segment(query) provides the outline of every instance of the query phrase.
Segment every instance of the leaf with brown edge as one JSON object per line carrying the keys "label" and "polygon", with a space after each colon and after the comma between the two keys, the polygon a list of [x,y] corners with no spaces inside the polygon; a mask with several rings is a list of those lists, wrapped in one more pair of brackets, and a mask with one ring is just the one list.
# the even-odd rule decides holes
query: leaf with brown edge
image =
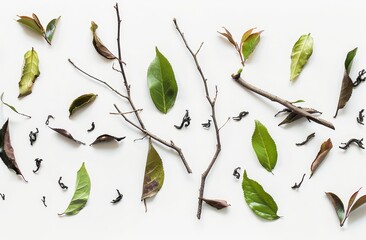
{"label": "leaf with brown edge", "polygon": [[96,33],[98,26],[93,20],[91,23],[91,28],[90,28],[93,34],[93,45],[96,50],[99,54],[107,59],[116,59],[115,55],[110,52],[108,48],[104,45]]}
{"label": "leaf with brown edge", "polygon": [[11,143],[9,129],[9,120],[7,120],[2,127],[0,131],[0,156],[6,166],[10,169],[14,170],[17,175],[19,175],[27,182],[24,177],[19,168],[15,158],[14,151],[14,150]]}
{"label": "leaf with brown edge", "polygon": [[241,50],[245,60],[247,60],[249,57],[254,51],[260,40],[260,36],[263,31],[258,31],[260,32],[252,33],[242,42],[241,46]]}
{"label": "leaf with brown edge", "polygon": [[344,209],[344,206],[342,202],[339,197],[335,194],[330,192],[326,192],[326,194],[329,198],[335,210],[339,220],[339,221],[341,225],[345,215]]}
{"label": "leaf with brown edge", "polygon": [[42,32],[43,34],[45,32],[43,27],[37,15],[33,13],[32,16],[34,20],[38,27]]}
{"label": "leaf with brown edge", "polygon": [[118,142],[126,138],[124,137],[126,136],[122,137],[118,137],[112,136],[108,134],[104,134],[99,136],[95,139],[95,141],[90,144],[90,146],[100,143],[104,143],[113,141],[117,141]]}
{"label": "leaf with brown edge", "polygon": [[210,199],[202,198],[203,201],[209,205],[219,210],[220,210],[229,206],[230,206],[232,205],[228,204],[226,200],[212,199]]}
{"label": "leaf with brown edge", "polygon": [[339,109],[343,109],[350,98],[352,94],[353,88],[353,84],[352,80],[349,75],[352,65],[353,60],[356,55],[358,47],[352,50],[353,51],[348,52],[345,62],[345,69],[340,93],[336,112],[334,116],[334,118],[337,116]]}
{"label": "leaf with brown edge", "polygon": [[252,33],[254,29],[255,29],[257,28],[253,28],[248,30],[242,35],[241,42],[241,46],[243,44]]}
{"label": "leaf with brown edge", "polygon": [[311,174],[309,178],[311,178],[314,173],[318,168],[320,165],[324,160],[327,155],[332,148],[333,146],[330,138],[322,144],[318,153],[314,161],[312,162],[311,167]]}
{"label": "leaf with brown edge", "polygon": [[350,214],[352,212],[363,205],[364,204],[366,203],[366,195],[364,195],[360,197],[354,204],[351,208],[350,210]]}
{"label": "leaf with brown edge", "polygon": [[59,128],[55,128],[49,127],[49,128],[63,136],[75,142],[76,143],[84,145],[86,144],[80,141],[75,139],[67,130]]}
{"label": "leaf with brown edge", "polygon": [[232,34],[224,27],[222,28],[226,31],[224,32],[218,32],[218,33],[227,38],[227,39],[236,49],[238,46],[238,45],[233,38]]}

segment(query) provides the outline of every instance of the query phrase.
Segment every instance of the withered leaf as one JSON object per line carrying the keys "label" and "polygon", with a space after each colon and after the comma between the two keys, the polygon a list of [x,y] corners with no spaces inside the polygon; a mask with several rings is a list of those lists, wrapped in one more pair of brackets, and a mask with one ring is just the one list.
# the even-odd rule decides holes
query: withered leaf
{"label": "withered leaf", "polygon": [[332,148],[333,146],[330,138],[322,144],[318,153],[314,161],[312,162],[311,167],[311,174],[309,178],[311,178],[314,173],[320,165],[324,160],[327,155]]}
{"label": "withered leaf", "polygon": [[[293,112],[290,110],[289,109],[289,113],[287,117],[281,122],[277,125],[279,126],[290,123],[295,122],[295,121],[300,119],[304,117],[303,116]],[[322,113],[314,109],[310,108],[301,108],[305,111],[311,114],[315,114],[316,113],[320,114]]]}
{"label": "withered leaf", "polygon": [[233,38],[232,34],[224,27],[222,28],[226,31],[224,32],[218,32],[218,33],[227,38],[228,41],[236,48],[238,48],[238,45]]}
{"label": "withered leaf", "polygon": [[108,48],[105,47],[105,46],[100,39],[96,33],[98,26],[93,20],[91,23],[91,28],[90,28],[93,34],[93,45],[97,52],[102,56],[108,59],[116,59],[116,57],[110,52]]}
{"label": "withered leaf", "polygon": [[225,208],[229,206],[230,206],[232,205],[228,204],[226,200],[210,199],[202,198],[203,201],[209,205],[219,210]]}
{"label": "withered leaf", "polygon": [[37,52],[32,48],[32,49],[26,52],[24,56],[24,65],[21,79],[18,84],[19,86],[19,94],[18,98],[20,98],[28,95],[32,93],[33,84],[39,76],[40,75],[39,66],[39,60]]}
{"label": "withered leaf", "polygon": [[95,102],[94,101],[98,95],[97,94],[89,93],[88,94],[84,94],[80,96],[73,100],[69,107],[69,117],[71,117],[73,113],[82,108],[87,106],[93,102]]}
{"label": "withered leaf", "polygon": [[349,100],[352,94],[353,88],[353,84],[352,80],[349,75],[352,66],[352,62],[355,56],[356,56],[357,50],[359,48],[356,48],[349,52],[348,53],[345,62],[345,69],[340,93],[336,112],[334,116],[334,119],[337,115],[339,110],[340,109],[344,108],[346,104]]}
{"label": "withered leaf", "polygon": [[339,197],[335,194],[331,192],[326,192],[326,194],[329,198],[330,199],[333,206],[337,214],[340,224],[342,224],[342,220],[343,222],[345,212],[344,211],[344,206],[342,202]]}
{"label": "withered leaf", "polygon": [[9,120],[7,120],[4,124],[0,131],[0,156],[6,166],[10,169],[14,170],[17,175],[19,175],[26,181],[17,164],[14,153],[14,150],[11,144],[10,138],[9,127]]}
{"label": "withered leaf", "polygon": [[75,139],[67,130],[59,128],[55,128],[49,127],[49,128],[63,136],[79,144],[85,145],[86,144],[80,141]]}
{"label": "withered leaf", "polygon": [[112,136],[108,134],[104,134],[99,136],[98,136],[93,143],[90,144],[90,146],[100,143],[104,143],[113,141],[117,141],[118,142],[126,138],[124,137],[126,136],[122,137],[118,137]]}
{"label": "withered leaf", "polygon": [[17,111],[17,110],[14,106],[10,105],[7,103],[3,101],[3,98],[4,92],[2,93],[0,98],[2,103],[6,106],[8,107],[16,113],[20,115],[24,116],[28,118],[30,118],[32,117],[28,115]]}

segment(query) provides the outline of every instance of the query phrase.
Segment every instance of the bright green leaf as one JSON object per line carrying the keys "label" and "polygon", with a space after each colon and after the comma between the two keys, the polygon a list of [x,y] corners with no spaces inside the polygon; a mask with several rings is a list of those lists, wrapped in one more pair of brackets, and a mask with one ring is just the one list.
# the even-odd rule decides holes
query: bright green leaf
{"label": "bright green leaf", "polygon": [[346,57],[345,64],[345,69],[348,75],[350,73],[352,65],[353,60],[357,53],[358,48],[356,46],[356,48],[352,50],[349,52],[348,53]]}
{"label": "bright green leaf", "polygon": [[69,205],[65,211],[61,214],[58,215],[75,215],[79,213],[85,206],[89,198],[90,193],[91,185],[90,179],[84,163],[83,163],[81,167],[77,173],[76,189],[71,201]]}
{"label": "bright green leaf", "polygon": [[43,30],[42,30],[34,19],[27,16],[17,16],[20,18],[16,21],[18,22],[32,30],[41,36],[43,36],[44,33]]}
{"label": "bright green leaf", "polygon": [[59,20],[61,16],[56,19],[51,20],[48,24],[46,28],[45,36],[47,40],[51,43]]}
{"label": "bright green leaf", "polygon": [[252,145],[255,152],[260,163],[267,171],[272,172],[277,162],[277,156],[278,158],[277,152],[276,145],[265,126],[257,120],[255,120],[255,130],[252,136]]}
{"label": "bright green leaf", "polygon": [[244,58],[246,61],[253,52],[258,44],[260,40],[260,34],[264,31],[260,31],[260,32],[250,34],[245,40],[242,44],[242,53],[244,57]]}
{"label": "bright green leaf", "polygon": [[69,117],[71,117],[73,113],[80,109],[89,105],[96,99],[97,95],[97,94],[90,93],[88,94],[84,94],[78,97],[74,100],[73,101],[69,107]]}
{"label": "bright green leaf", "polygon": [[242,188],[244,192],[244,197],[247,204],[256,215],[267,220],[275,220],[281,217],[277,216],[278,207],[274,200],[268,193],[264,191],[263,187],[257,182],[253,180],[248,178],[245,169],[244,171],[244,175],[242,184]]}
{"label": "bright green leaf", "polygon": [[293,47],[291,57],[291,64],[290,71],[291,69],[290,79],[291,81],[296,79],[300,74],[303,68],[312,54],[313,50],[313,39],[310,35],[310,33],[308,34],[302,35],[298,40]]}
{"label": "bright green leaf", "polygon": [[37,52],[32,48],[32,50],[28,51],[24,56],[25,63],[24,64],[21,80],[19,82],[19,94],[18,98],[19,98],[23,97],[32,93],[32,88],[34,83],[36,79],[40,74],[39,67],[39,60]]}
{"label": "bright green leaf", "polygon": [[156,48],[156,56],[150,65],[148,69],[147,76],[148,86],[150,91],[150,95],[156,107],[159,111],[163,113],[167,113],[173,106],[175,102],[178,90],[178,86],[177,85],[172,67],[168,60],[167,60],[163,54],[159,52],[158,48]]}

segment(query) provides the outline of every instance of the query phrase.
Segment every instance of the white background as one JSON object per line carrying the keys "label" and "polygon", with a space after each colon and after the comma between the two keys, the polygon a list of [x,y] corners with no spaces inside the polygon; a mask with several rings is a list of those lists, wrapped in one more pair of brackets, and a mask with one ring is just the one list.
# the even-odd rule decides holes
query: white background
{"label": "white background", "polygon": [[[114,102],[124,111],[131,110],[126,102],[103,87],[77,72],[66,60],[70,57],[75,63],[123,92],[122,80],[119,73],[112,70],[112,62],[103,59],[93,48],[89,21],[93,20],[99,24],[98,34],[111,51],[116,53],[116,19],[113,1],[40,1],[18,0],[8,2],[0,9],[0,61],[1,71],[0,90],[5,92],[4,100],[32,116],[29,121],[1,106],[2,123],[9,116],[11,137],[19,166],[29,183],[25,183],[4,165],[0,164],[0,192],[6,194],[6,201],[0,200],[0,215],[1,235],[3,239],[35,238],[40,239],[113,239],[139,239],[150,236],[154,239],[225,238],[235,237],[258,239],[269,237],[276,239],[307,239],[311,238],[360,239],[364,234],[366,208],[361,208],[353,213],[344,227],[340,229],[337,217],[324,191],[334,191],[346,203],[353,192],[366,185],[364,151],[353,146],[346,153],[337,146],[351,138],[363,138],[365,127],[356,123],[357,112],[365,106],[365,84],[356,89],[346,107],[333,119],[344,69],[344,62],[347,52],[358,46],[359,50],[350,75],[355,79],[359,70],[365,67],[366,43],[363,1],[284,1],[205,1],[189,0],[119,1],[122,18],[123,57],[136,106],[143,109],[141,115],[147,128],[165,139],[173,139],[183,150],[194,174],[188,175],[176,153],[154,143],[164,163],[165,179],[163,188],[154,199],[147,201],[148,209],[146,214],[140,198],[148,144],[147,140],[136,142],[132,140],[143,136],[119,117],[110,115]],[[226,26],[238,41],[244,31],[254,26],[263,31],[261,41],[241,75],[251,83],[289,100],[305,99],[303,106],[314,107],[323,112],[322,117],[334,123],[335,131],[305,120],[283,127],[276,126],[282,119],[272,117],[282,107],[247,91],[232,81],[230,75],[240,67],[239,57],[228,42],[216,33]],[[204,45],[199,55],[199,60],[208,80],[211,90],[218,84],[217,117],[221,126],[228,117],[247,109],[251,113],[240,122],[230,121],[222,130],[222,153],[207,179],[205,197],[226,199],[232,206],[219,212],[204,204],[201,221],[195,219],[200,176],[210,161],[215,149],[214,130],[203,130],[201,123],[206,122],[210,114],[209,107],[204,95],[203,86],[192,60],[176,31],[172,21],[175,16],[194,50],[204,40]],[[179,88],[176,104],[165,116],[157,111],[150,98],[146,81],[146,71],[155,54],[155,45],[168,58],[174,69]],[[246,169],[250,178],[257,180],[278,204],[280,219],[272,223],[255,216],[244,201],[241,182],[232,176],[233,169],[239,166]],[[277,144],[279,159],[273,175],[264,170],[258,162],[250,144],[256,118],[266,126]],[[76,216],[62,218],[56,215],[66,208],[74,192],[76,173],[82,162],[86,163],[92,185],[90,198],[85,208]],[[300,36],[309,32],[314,39],[314,53],[297,81],[292,84],[289,80],[290,53],[293,45]],[[23,54],[34,46],[39,55],[41,76],[37,79],[31,95],[18,101],[18,83],[23,65]],[[53,18],[62,15],[51,47],[42,39],[16,22],[16,15],[30,15],[35,12],[45,26]],[[99,135],[106,133],[127,137],[123,142],[95,147],[78,146],[49,129],[43,124],[50,113],[56,117],[50,126],[66,128],[78,139],[90,143]],[[335,146],[311,180],[306,179],[300,189],[295,191],[290,188],[305,173],[309,176],[310,166],[323,142],[330,137]],[[75,97],[88,92],[98,93],[98,97],[91,106],[68,118],[68,106]],[[179,131],[172,126],[181,122],[185,109],[189,109],[192,120],[190,127]],[[296,148],[295,143],[301,141],[314,130],[317,136],[306,146]],[[40,131],[36,144],[30,147],[28,133],[38,127]],[[117,187],[125,196],[119,204],[113,205],[109,203],[115,196]],[[44,158],[39,174],[33,174],[36,157]],[[60,175],[69,187],[68,191],[62,191],[57,183]],[[86,132],[93,120],[97,128],[91,133]],[[48,207],[44,207],[41,201],[42,196],[46,196]]]}

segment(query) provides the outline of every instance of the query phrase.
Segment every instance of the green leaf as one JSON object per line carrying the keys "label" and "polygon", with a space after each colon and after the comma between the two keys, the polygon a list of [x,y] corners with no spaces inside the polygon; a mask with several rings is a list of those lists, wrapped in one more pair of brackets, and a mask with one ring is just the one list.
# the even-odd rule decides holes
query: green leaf
{"label": "green leaf", "polygon": [[310,178],[312,177],[314,173],[318,168],[320,165],[324,160],[327,155],[332,148],[333,147],[331,139],[329,138],[327,141],[323,142],[317,155],[314,161],[312,162],[311,167],[311,173]]}
{"label": "green leaf", "polygon": [[352,94],[353,88],[353,84],[352,80],[349,75],[349,74],[351,70],[353,60],[356,55],[357,51],[358,48],[356,48],[348,52],[345,62],[345,71],[343,77],[341,89],[340,93],[336,112],[334,116],[334,119],[337,115],[339,110],[340,109],[344,108],[346,104],[349,100]]}
{"label": "green leaf", "polygon": [[78,171],[77,173],[76,188],[75,192],[69,205],[65,211],[61,214],[58,215],[75,215],[79,213],[85,206],[89,198],[90,193],[91,185],[90,179],[84,163],[83,163],[81,167]]}
{"label": "green leaf", "polygon": [[278,208],[277,204],[273,199],[268,193],[264,191],[263,187],[257,182],[253,180],[248,178],[245,169],[244,171],[244,175],[242,184],[242,188],[244,192],[244,197],[247,204],[255,214],[264,219],[269,220],[275,220],[281,218],[277,214]]}
{"label": "green leaf", "polygon": [[51,43],[59,20],[61,16],[58,17],[58,18],[51,20],[48,24],[46,28],[45,36],[47,40]]}
{"label": "green leaf", "polygon": [[242,41],[242,46],[241,50],[245,60],[247,60],[249,57],[253,52],[258,44],[260,40],[260,34],[264,31],[260,31],[260,32],[250,34],[244,41],[243,43]]}
{"label": "green leaf", "polygon": [[156,195],[159,191],[163,185],[164,179],[164,173],[163,164],[161,159],[159,155],[153,146],[151,142],[151,139],[149,139],[149,147],[146,164],[145,171],[141,201],[145,201],[145,199],[150,198]]}
{"label": "green leaf", "polygon": [[88,94],[84,94],[80,96],[73,100],[69,107],[69,117],[71,117],[73,113],[74,113],[78,110],[91,104],[96,99],[97,95],[98,94],[89,93]]}
{"label": "green leaf", "polygon": [[32,117],[26,114],[21,113],[16,110],[16,108],[11,105],[10,105],[7,103],[3,101],[3,98],[4,92],[2,93],[0,98],[2,103],[6,106],[8,107],[16,113],[20,115],[24,116],[28,118],[30,118]]}
{"label": "green leaf", "polygon": [[255,152],[260,163],[267,171],[272,172],[277,162],[277,156],[278,158],[277,152],[276,145],[274,141],[268,132],[265,126],[257,120],[255,120],[255,130],[252,136],[252,145]]}
{"label": "green leaf", "polygon": [[26,181],[17,164],[14,153],[14,150],[11,143],[10,139],[9,124],[8,126],[9,120],[7,120],[4,124],[0,130],[0,157],[6,166],[10,169],[14,170],[17,175],[19,175]]}
{"label": "green leaf", "polygon": [[38,24],[35,19],[32,18],[27,16],[17,16],[20,18],[16,21],[18,22],[32,30],[41,36],[43,36],[44,32],[44,31]]}
{"label": "green leaf", "polygon": [[98,26],[93,20],[91,23],[91,28],[90,28],[93,34],[93,45],[96,50],[99,54],[107,59],[116,59],[116,58],[102,42],[96,33]]}
{"label": "green leaf", "polygon": [[175,78],[173,70],[171,65],[164,55],[160,53],[156,46],[156,56],[150,65],[148,69],[147,76],[148,86],[150,91],[150,95],[156,107],[159,111],[163,113],[167,113],[173,106],[175,102],[178,90],[178,87]]}
{"label": "green leaf", "polygon": [[28,51],[24,56],[24,61],[25,61],[24,65],[21,79],[19,82],[19,94],[18,98],[20,98],[28,95],[32,93],[32,88],[35,81],[40,74],[39,67],[39,60],[37,52],[32,48],[32,50]]}
{"label": "green leaf", "polygon": [[310,35],[310,33],[308,34],[302,35],[298,40],[293,47],[291,57],[291,64],[290,71],[291,69],[290,79],[291,81],[296,79],[300,74],[303,68],[312,54],[313,50],[313,39]]}
{"label": "green leaf", "polygon": [[339,221],[342,226],[342,222],[344,218],[345,214],[344,206],[342,202],[339,197],[335,194],[330,192],[326,192],[326,194],[329,198],[335,210],[339,220]]}

